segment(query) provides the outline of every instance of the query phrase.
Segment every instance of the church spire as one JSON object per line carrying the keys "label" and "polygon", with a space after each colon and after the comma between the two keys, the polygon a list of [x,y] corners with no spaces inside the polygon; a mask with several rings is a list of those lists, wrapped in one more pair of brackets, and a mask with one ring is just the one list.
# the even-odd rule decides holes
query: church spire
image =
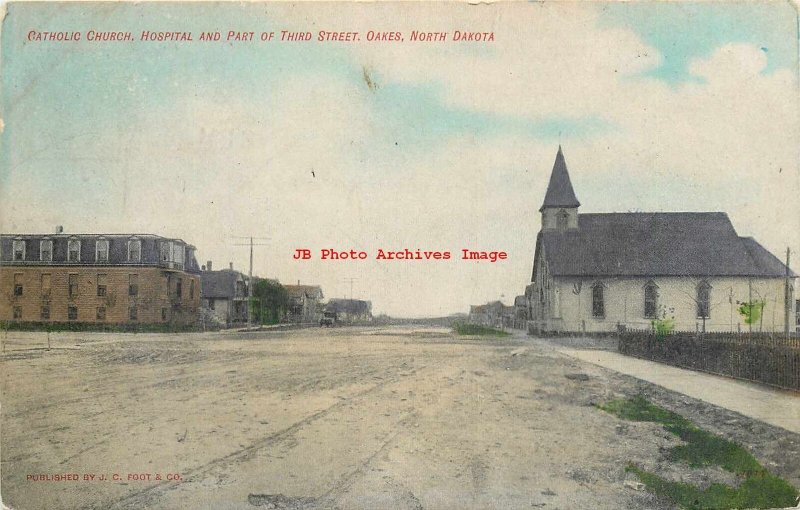
{"label": "church spire", "polygon": [[576,196],[571,183],[561,146],[559,145],[558,150],[543,203],[539,211],[542,212],[548,208],[576,208],[581,205]]}

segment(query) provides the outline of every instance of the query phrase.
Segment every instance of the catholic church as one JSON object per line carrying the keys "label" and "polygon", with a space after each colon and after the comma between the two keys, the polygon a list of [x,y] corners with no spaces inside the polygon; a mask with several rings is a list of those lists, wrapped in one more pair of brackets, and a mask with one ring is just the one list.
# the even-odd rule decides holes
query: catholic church
{"label": "catholic church", "polygon": [[[541,208],[541,230],[537,236],[531,282],[526,288],[530,332],[610,332],[628,329],[652,329],[657,321],[665,321],[675,331],[783,331],[786,310],[794,317],[792,294],[796,275],[782,262],[752,238],[738,235],[725,212],[583,213],[572,185],[563,153],[560,146]],[[742,309],[742,303],[752,303],[759,313],[748,316]]]}

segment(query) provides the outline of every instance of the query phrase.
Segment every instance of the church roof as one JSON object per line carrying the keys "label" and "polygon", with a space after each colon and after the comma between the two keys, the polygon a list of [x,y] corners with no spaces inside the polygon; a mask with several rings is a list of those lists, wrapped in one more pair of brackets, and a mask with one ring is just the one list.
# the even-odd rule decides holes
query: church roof
{"label": "church roof", "polygon": [[720,212],[700,213],[628,213],[578,214],[578,228],[564,231],[542,231],[537,239],[537,252],[543,248],[550,274],[557,276],[577,276],[600,277],[620,276],[643,277],[668,276],[692,276],[697,277],[730,276],[779,277],[785,276],[786,266],[752,238],[739,237],[726,214]]}
{"label": "church roof", "polygon": [[[751,257],[756,263],[760,267],[771,274],[785,276],[786,266],[781,260],[767,250],[752,237],[742,237],[741,239]],[[790,269],[790,275],[794,274]]]}
{"label": "church roof", "polygon": [[561,146],[560,145],[558,150],[545,196],[544,201],[539,211],[543,211],[545,208],[554,207],[565,207],[570,208],[575,207],[579,207],[580,203],[577,198],[571,183]]}

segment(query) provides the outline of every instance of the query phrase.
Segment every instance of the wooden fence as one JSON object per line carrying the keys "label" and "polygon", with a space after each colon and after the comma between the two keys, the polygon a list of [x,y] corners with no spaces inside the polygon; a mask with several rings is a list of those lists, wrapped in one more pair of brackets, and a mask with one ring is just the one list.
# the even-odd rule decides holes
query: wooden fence
{"label": "wooden fence", "polygon": [[51,349],[51,336],[50,332],[35,333],[3,330],[0,334],[0,354],[4,354],[15,351],[24,351],[34,349]]}
{"label": "wooden fence", "polygon": [[714,333],[676,332],[660,335],[650,331],[628,331],[620,334],[618,348],[620,353],[685,368],[753,381],[787,389],[800,390],[800,338],[786,338],[764,334],[733,333]]}

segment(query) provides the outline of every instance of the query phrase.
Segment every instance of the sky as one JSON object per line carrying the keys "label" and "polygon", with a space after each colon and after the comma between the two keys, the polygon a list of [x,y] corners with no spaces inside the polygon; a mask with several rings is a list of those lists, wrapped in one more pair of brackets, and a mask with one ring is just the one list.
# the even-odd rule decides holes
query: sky
{"label": "sky", "polygon": [[[7,3],[1,38],[0,232],[49,233],[59,224],[72,233],[151,233],[182,238],[197,247],[198,262],[247,271],[249,252],[241,237],[255,236],[254,274],[290,283],[320,284],[327,298],[352,296],[372,301],[374,312],[402,316],[431,316],[468,311],[470,305],[500,299],[510,305],[530,281],[540,207],[558,146],[562,146],[582,212],[669,211],[727,211],[739,235],[752,236],[781,258],[788,246],[800,264],[800,149],[797,10],[788,2],[615,3],[383,4],[127,4]],[[363,40],[354,43],[198,41],[201,31],[263,31],[359,31]],[[154,31],[193,31],[193,43],[85,41],[87,30]],[[493,32],[495,41],[426,43],[409,41],[411,30]],[[399,250],[451,250],[450,261],[375,261],[377,249]],[[82,31],[80,42],[28,42],[29,31]],[[367,261],[318,260],[321,249],[366,250]],[[495,262],[458,260],[461,249],[508,252],[507,260]],[[366,42],[368,30],[402,32],[403,42]],[[299,248],[312,249],[313,260],[293,260]]]}

